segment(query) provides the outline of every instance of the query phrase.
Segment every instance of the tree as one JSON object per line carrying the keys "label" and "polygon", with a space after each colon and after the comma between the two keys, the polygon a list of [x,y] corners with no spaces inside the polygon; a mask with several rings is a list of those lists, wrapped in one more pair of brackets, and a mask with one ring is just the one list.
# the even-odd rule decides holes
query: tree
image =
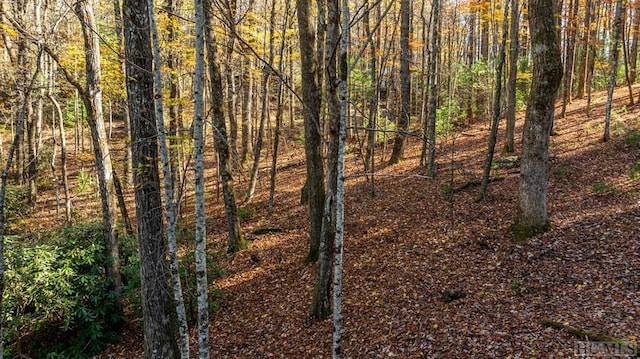
{"label": "tree", "polygon": [[104,231],[105,249],[108,260],[107,277],[112,283],[116,296],[121,297],[122,283],[120,274],[115,189],[111,157],[108,145],[106,130],[104,124],[102,102],[101,75],[99,37],[93,11],[92,0],[83,0],[76,3],[74,10],[81,24],[84,42],[86,67],[86,84],[85,89],[78,83],[65,71],[65,76],[80,92],[87,114],[87,121],[90,128],[98,177],[98,182],[102,208]]}
{"label": "tree", "polygon": [[322,320],[328,318],[331,312],[330,303],[330,295],[331,271],[333,260],[333,245],[335,237],[336,215],[336,193],[338,179],[337,175],[341,104],[338,99],[337,54],[340,37],[340,15],[339,0],[327,0],[327,27],[325,48],[326,90],[329,124],[329,143],[327,151],[327,182],[320,242],[320,247],[314,292],[310,310],[310,317]]}
{"label": "tree", "polygon": [[151,49],[149,9],[147,1],[123,0],[123,16],[125,43],[128,103],[132,127],[132,146],[135,196],[142,290],[142,302],[144,322],[145,359],[172,359],[180,357],[175,338],[175,329],[173,325],[172,306],[167,278],[166,252],[162,219],[162,204],[157,160],[158,154],[157,130],[154,108],[154,100],[152,64],[153,55]]}
{"label": "tree", "polygon": [[204,4],[205,14],[205,41],[207,52],[207,62],[210,81],[211,109],[213,120],[213,132],[214,142],[218,156],[218,169],[222,184],[226,217],[228,229],[228,238],[227,251],[230,253],[237,252],[242,245],[243,239],[242,233],[238,216],[238,212],[234,186],[234,181],[231,169],[231,161],[229,144],[224,114],[223,92],[221,71],[217,62],[216,49],[216,44],[213,31],[213,13],[212,5],[210,0],[206,0]]}
{"label": "tree", "polygon": [[509,0],[505,0],[505,5],[503,19],[503,29],[502,40],[499,51],[499,55],[495,80],[496,86],[495,91],[489,143],[483,170],[483,174],[481,182],[479,198],[483,200],[486,196],[486,190],[488,185],[491,167],[493,160],[495,147],[497,140],[498,127],[501,114],[502,77],[503,66],[504,67],[507,37]]}
{"label": "tree", "polygon": [[562,78],[563,71],[558,36],[555,28],[553,0],[529,0],[529,17],[533,64],[533,76],[523,132],[523,145],[520,176],[518,191],[518,212],[513,228],[516,239],[520,240],[544,231],[548,228],[547,200],[547,175],[549,138],[554,115],[554,105],[556,94]]}
{"label": "tree", "polygon": [[318,260],[324,205],[324,170],[322,158],[322,143],[320,123],[320,111],[321,89],[317,81],[317,64],[313,49],[315,38],[311,22],[310,5],[308,0],[296,0],[300,52],[303,110],[305,141],[305,151],[307,176],[303,198],[309,206],[310,230],[310,247],[307,261],[314,261]]}
{"label": "tree", "polygon": [[208,302],[208,291],[206,253],[206,235],[204,165],[204,86],[205,76],[204,31],[205,25],[204,0],[195,0],[195,70],[193,95],[195,100],[193,129],[194,147],[195,196],[194,194],[196,223],[195,238],[195,254],[197,301],[198,345],[200,359],[209,359],[209,325]]}
{"label": "tree", "polygon": [[431,46],[432,46],[430,62],[430,86],[428,118],[428,135],[429,153],[427,165],[427,176],[434,178],[436,173],[435,149],[436,143],[436,119],[437,97],[438,97],[437,90],[438,86],[437,82],[439,66],[438,66],[440,54],[440,39],[438,31],[440,18],[439,14],[440,8],[440,0],[434,0],[432,3],[432,13]]}
{"label": "tree", "polygon": [[[157,122],[159,147],[163,173],[165,201],[166,233],[169,258],[170,258],[169,266],[179,332],[180,338],[180,354],[182,359],[189,359],[189,350],[188,325],[179,269],[176,234],[177,228],[177,219],[179,203],[174,197],[175,181],[173,167],[179,166],[179,162],[172,162],[172,157],[167,145],[166,130],[163,107],[161,64],[159,38],[155,13],[154,3],[149,1],[149,16],[154,58],[154,93],[160,94],[154,97],[156,124]],[[170,82],[170,100],[175,100],[174,84]],[[169,109],[171,121],[176,120],[171,113],[171,105]]]}
{"label": "tree", "polygon": [[400,60],[401,104],[401,112],[398,124],[398,132],[395,138],[392,152],[389,163],[392,164],[398,163],[402,158],[406,141],[410,115],[411,81],[409,64],[411,59],[411,51],[409,46],[410,30],[411,0],[402,0],[400,5],[401,19],[401,36],[400,40],[401,54]]}
{"label": "tree", "polygon": [[514,142],[516,115],[516,108],[517,94],[516,87],[518,67],[519,47],[519,17],[520,15],[518,5],[519,0],[512,0],[510,25],[510,29],[509,66],[509,70],[507,84],[506,122],[506,134],[504,151],[508,153],[514,152]]}
{"label": "tree", "polygon": [[618,0],[616,3],[616,9],[613,27],[613,37],[614,37],[611,50],[611,72],[608,90],[608,94],[606,106],[605,121],[603,140],[605,142],[609,141],[610,137],[611,110],[613,98],[613,93],[616,82],[618,64],[619,50],[619,43],[622,27],[622,18],[623,0]]}

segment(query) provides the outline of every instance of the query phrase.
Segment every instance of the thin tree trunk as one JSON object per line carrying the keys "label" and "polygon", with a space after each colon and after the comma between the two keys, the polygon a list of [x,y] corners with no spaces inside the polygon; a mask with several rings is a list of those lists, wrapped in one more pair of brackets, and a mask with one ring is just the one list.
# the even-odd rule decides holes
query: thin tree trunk
{"label": "thin tree trunk", "polygon": [[111,158],[103,116],[99,38],[93,12],[92,0],[83,0],[76,3],[74,10],[82,26],[85,51],[86,73],[86,88],[82,94],[82,98],[87,112],[87,121],[90,127],[98,178],[99,190],[101,199],[103,216],[105,248],[107,259],[107,277],[110,281],[119,307],[121,307],[122,285],[119,264],[117,217],[115,191]]}
{"label": "thin tree trunk", "polygon": [[197,294],[197,314],[199,359],[209,359],[209,326],[207,269],[206,240],[205,187],[204,178],[204,86],[205,76],[204,31],[205,25],[204,0],[195,0],[195,49],[194,104],[194,151],[195,189],[195,219],[196,223],[195,240],[196,244],[195,255]]}
{"label": "thin tree trunk", "polygon": [[604,143],[610,140],[610,133],[611,113],[613,97],[613,94],[616,82],[618,64],[619,50],[619,45],[622,23],[623,0],[618,0],[616,3],[616,8],[614,21],[613,38],[614,36],[611,52],[611,70],[605,114],[605,122],[603,139]]}
{"label": "thin tree trunk", "polygon": [[252,152],[252,117],[253,78],[251,68],[251,60],[245,58],[243,69],[243,75],[242,92],[243,96],[242,109],[241,143],[241,149],[240,160],[243,165],[247,161],[249,153]]}
{"label": "thin tree trunk", "polygon": [[[271,168],[270,188],[268,204],[268,213],[273,215],[274,207],[274,201],[276,186],[277,164],[280,137],[282,125],[283,106],[282,91],[283,80],[280,76],[278,80],[277,93],[277,107],[275,119],[276,121],[274,132],[273,148]],[[281,42],[279,52],[279,66],[278,71],[281,75],[284,70],[284,58],[287,23],[289,18],[289,11],[290,1],[285,1],[285,10],[283,23],[281,33]]]}
{"label": "thin tree trunk", "polygon": [[318,69],[313,50],[314,42],[314,33],[310,21],[310,5],[308,0],[296,0],[300,52],[304,125],[305,131],[305,153],[307,173],[307,179],[305,185],[309,208],[310,226],[310,246],[306,261],[311,262],[318,260],[320,241],[324,205],[324,171],[321,153],[322,147],[320,121],[321,88],[316,81]]}
{"label": "thin tree trunk", "polygon": [[241,247],[243,243],[243,239],[238,216],[238,212],[234,188],[234,181],[230,163],[231,159],[224,114],[223,91],[221,74],[216,57],[216,45],[214,35],[211,29],[213,29],[213,13],[212,5],[210,0],[205,0],[204,4],[205,8],[205,42],[207,50],[207,59],[210,82],[211,106],[211,111],[213,118],[213,130],[214,142],[218,156],[218,169],[222,184],[226,217],[228,229],[228,238],[227,251],[230,253],[237,252]]}
{"label": "thin tree trunk", "polygon": [[67,164],[67,159],[66,136],[64,128],[64,117],[60,106],[52,92],[49,92],[48,97],[52,103],[59,119],[58,124],[59,133],[61,141],[60,140],[61,150],[61,172],[63,187],[65,202],[65,221],[67,226],[71,225],[72,218],[71,207],[72,205],[68,181]]}
{"label": "thin tree trunk", "polygon": [[496,85],[495,91],[489,143],[484,166],[480,189],[479,198],[481,200],[485,199],[492,164],[494,155],[495,147],[497,140],[498,129],[501,112],[502,78],[503,69],[505,60],[506,44],[507,40],[508,28],[509,0],[505,0],[505,6],[504,10],[502,42],[499,50],[495,81]]}
{"label": "thin tree trunk", "polygon": [[267,88],[271,73],[272,66],[274,58],[274,52],[273,45],[275,30],[276,6],[276,1],[272,0],[272,5],[270,19],[268,46],[268,56],[267,63],[263,67],[263,73],[261,86],[262,98],[260,120],[255,142],[253,163],[246,201],[251,201],[254,195],[257,182],[263,141],[265,122],[267,121],[268,113],[269,96]]}
{"label": "thin tree trunk", "polygon": [[[374,159],[377,133],[378,98],[379,94],[378,78],[377,73],[377,49],[379,46],[379,38],[377,35],[376,39],[369,42],[369,68],[371,80],[372,91],[369,91],[369,112],[368,116],[369,120],[367,127],[367,145],[365,155],[365,171],[371,174],[369,179],[371,188],[371,196],[375,196],[375,163]],[[364,14],[364,23],[366,35],[369,39],[374,37],[374,32],[371,31],[369,21],[369,10]],[[376,8],[379,15],[380,7],[377,3]]]}
{"label": "thin tree trunk", "polygon": [[[633,94],[632,83],[630,75],[629,64],[629,55],[627,41],[628,37],[626,33],[625,26],[626,21],[623,19],[621,27],[621,39],[623,48],[624,60],[624,65],[625,77],[629,94],[629,103],[631,106],[635,106]],[[626,15],[626,9],[624,13]]]}
{"label": "thin tree trunk", "polygon": [[560,117],[564,118],[566,114],[566,107],[571,102],[573,73],[575,50],[575,43],[578,24],[578,10],[579,0],[570,0],[570,6],[571,8],[567,25],[568,29],[565,59],[565,67],[564,74],[565,72],[563,87],[563,102]]}
{"label": "thin tree trunk", "polygon": [[337,54],[340,35],[339,23],[340,17],[339,0],[327,0],[327,22],[325,57],[324,63],[326,67],[325,81],[329,123],[329,142],[327,152],[327,179],[325,200],[317,272],[310,312],[310,317],[321,320],[328,318],[331,313],[330,300],[331,294],[330,290],[333,255],[333,247],[335,236],[336,205],[338,146],[340,126],[340,104],[337,92]]}
{"label": "thin tree trunk", "polygon": [[348,100],[347,82],[348,74],[348,49],[350,26],[349,5],[347,0],[342,0],[342,31],[340,51],[340,96],[341,100],[340,117],[340,126],[338,144],[337,178],[336,197],[336,224],[334,270],[333,297],[333,347],[332,354],[333,359],[340,359],[342,355],[342,301],[343,261],[344,217],[344,207],[345,189],[344,185],[345,177],[344,171],[345,163],[345,151],[347,119],[348,114],[347,110]]}
{"label": "thin tree trunk", "polygon": [[440,4],[439,0],[433,0],[432,5],[432,15],[433,13],[431,40],[432,52],[430,62],[430,83],[429,106],[428,118],[429,124],[428,134],[429,150],[429,157],[427,167],[427,176],[432,178],[435,177],[436,171],[435,153],[436,149],[436,114],[438,91],[437,75],[439,67],[440,47],[440,40],[438,32],[439,24],[439,18]]}
{"label": "thin tree trunk", "polygon": [[398,121],[398,132],[395,138],[393,149],[389,163],[392,164],[398,163],[403,157],[409,123],[410,115],[411,81],[409,65],[411,58],[411,51],[409,46],[410,28],[411,4],[411,0],[401,0],[400,8],[401,18],[401,36],[400,40],[401,54],[400,61],[401,105],[401,110],[400,117]]}
{"label": "thin tree trunk", "polygon": [[[189,333],[179,268],[177,241],[176,237],[177,225],[177,202],[174,195],[175,181],[173,167],[180,165],[176,162],[172,161],[171,154],[168,148],[167,143],[162,94],[162,81],[160,49],[154,5],[153,1],[149,1],[149,12],[150,28],[152,36],[152,48],[154,65],[154,95],[155,114],[158,132],[158,139],[163,175],[165,199],[165,217],[167,222],[166,231],[169,259],[169,267],[178,324],[178,330],[180,338],[180,354],[182,359],[189,359]],[[170,121],[177,121],[173,116]]]}
{"label": "thin tree trunk", "polygon": [[629,53],[629,61],[631,69],[630,72],[630,81],[632,84],[635,83],[637,76],[637,62],[638,46],[640,35],[640,7],[635,6],[633,13],[632,36],[632,40],[631,47]]}
{"label": "thin tree trunk", "polygon": [[510,38],[511,40],[509,52],[509,71],[507,85],[506,123],[506,134],[504,152],[511,153],[515,151],[514,139],[515,135],[516,112],[517,92],[517,76],[518,68],[519,46],[519,18],[520,16],[518,4],[519,0],[511,0],[512,5],[511,9]]}

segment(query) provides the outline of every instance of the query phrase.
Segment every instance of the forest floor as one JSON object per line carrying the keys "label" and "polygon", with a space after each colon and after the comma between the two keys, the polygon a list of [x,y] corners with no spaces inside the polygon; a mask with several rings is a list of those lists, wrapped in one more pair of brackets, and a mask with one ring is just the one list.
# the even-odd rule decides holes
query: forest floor
{"label": "forest floor", "polygon": [[[616,90],[611,141],[603,143],[605,92],[594,96],[590,118],[585,115],[585,100],[576,100],[568,106],[566,119],[557,118],[550,146],[548,208],[552,228],[522,244],[515,243],[509,230],[516,211],[519,162],[513,156],[519,155],[522,118],[518,122],[515,155],[502,155],[504,120],[501,125],[496,163],[485,201],[477,202],[478,187],[464,185],[479,180],[487,146],[488,121],[457,129],[457,133],[439,139],[437,178],[424,178],[425,169],[419,165],[421,143],[410,138],[402,163],[390,166],[381,160],[382,148],[378,148],[374,197],[364,175],[357,144],[351,144],[347,154],[343,307],[343,358],[575,358],[590,338],[569,333],[568,326],[593,334],[606,335],[637,344],[640,332],[640,108],[628,105],[627,89]],[[330,358],[332,321],[316,322],[307,320],[316,267],[303,262],[308,250],[307,210],[298,203],[305,176],[302,146],[290,137],[284,144],[278,173],[274,215],[267,215],[268,166],[261,172],[256,199],[244,206],[243,232],[251,239],[246,249],[233,256],[224,255],[225,225],[220,194],[211,172],[208,191],[208,220],[209,248],[225,274],[214,281],[221,294],[218,310],[210,315],[211,358]],[[110,346],[99,358],[143,358],[142,322],[130,320],[124,329],[122,342]],[[545,318],[566,326],[563,330],[543,325]],[[279,228],[280,232],[255,235],[260,228]],[[197,351],[196,334],[192,327],[192,352]],[[187,217],[193,212],[191,204],[184,206]],[[239,178],[238,188],[242,189],[247,179]]]}

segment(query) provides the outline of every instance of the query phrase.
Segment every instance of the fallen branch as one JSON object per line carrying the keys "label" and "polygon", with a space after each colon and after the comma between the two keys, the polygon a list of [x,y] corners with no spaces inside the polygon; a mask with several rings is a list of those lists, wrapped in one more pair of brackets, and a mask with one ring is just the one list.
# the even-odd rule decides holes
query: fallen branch
{"label": "fallen branch", "polygon": [[548,318],[542,318],[542,324],[543,326],[565,331],[566,332],[573,335],[578,338],[596,342],[607,342],[624,344],[637,353],[637,347],[626,340],[622,338],[613,337],[605,334],[592,332],[581,328],[577,328],[557,321],[552,320]]}

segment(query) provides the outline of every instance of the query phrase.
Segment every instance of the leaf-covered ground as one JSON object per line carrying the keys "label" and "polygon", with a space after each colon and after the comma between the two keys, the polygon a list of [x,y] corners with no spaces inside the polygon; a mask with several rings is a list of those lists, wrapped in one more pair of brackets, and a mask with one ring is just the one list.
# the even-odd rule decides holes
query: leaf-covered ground
{"label": "leaf-covered ground", "polygon": [[[420,143],[415,139],[410,140],[403,163],[391,166],[378,162],[374,184],[375,196],[371,196],[371,185],[362,175],[362,162],[355,144],[347,155],[347,164],[344,275],[344,325],[343,342],[345,358],[577,358],[578,341],[588,340],[541,324],[544,317],[582,330],[637,342],[640,335],[640,148],[640,110],[627,104],[626,90],[619,89],[612,124],[612,141],[602,143],[604,97],[595,97],[590,118],[585,117],[585,101],[577,100],[570,105],[566,119],[557,119],[550,147],[549,192],[550,230],[520,245],[514,242],[508,228],[516,212],[519,161],[500,154],[504,130],[502,124],[496,156],[504,160],[494,167],[486,201],[476,202],[478,187],[464,185],[479,179],[487,144],[488,123],[474,124],[440,140],[437,179],[427,179],[419,165]],[[292,140],[285,143],[278,180],[274,215],[267,215],[268,169],[262,172],[255,201],[243,207],[254,216],[243,221],[243,231],[252,238],[247,248],[234,256],[218,255],[218,263],[227,273],[214,284],[223,291],[219,310],[211,316],[211,349],[213,358],[325,358],[330,356],[332,323],[307,321],[316,267],[304,263],[308,245],[306,209],[298,204],[305,173],[301,147]],[[130,321],[123,332],[123,342],[110,347],[100,358],[142,358],[141,322]],[[222,253],[225,225],[218,188],[213,185],[208,192],[210,251]],[[252,235],[253,230],[276,226],[282,232]],[[196,352],[195,335],[192,331],[192,350]],[[517,144],[522,127],[519,119]],[[377,160],[385,150],[378,148]]]}

